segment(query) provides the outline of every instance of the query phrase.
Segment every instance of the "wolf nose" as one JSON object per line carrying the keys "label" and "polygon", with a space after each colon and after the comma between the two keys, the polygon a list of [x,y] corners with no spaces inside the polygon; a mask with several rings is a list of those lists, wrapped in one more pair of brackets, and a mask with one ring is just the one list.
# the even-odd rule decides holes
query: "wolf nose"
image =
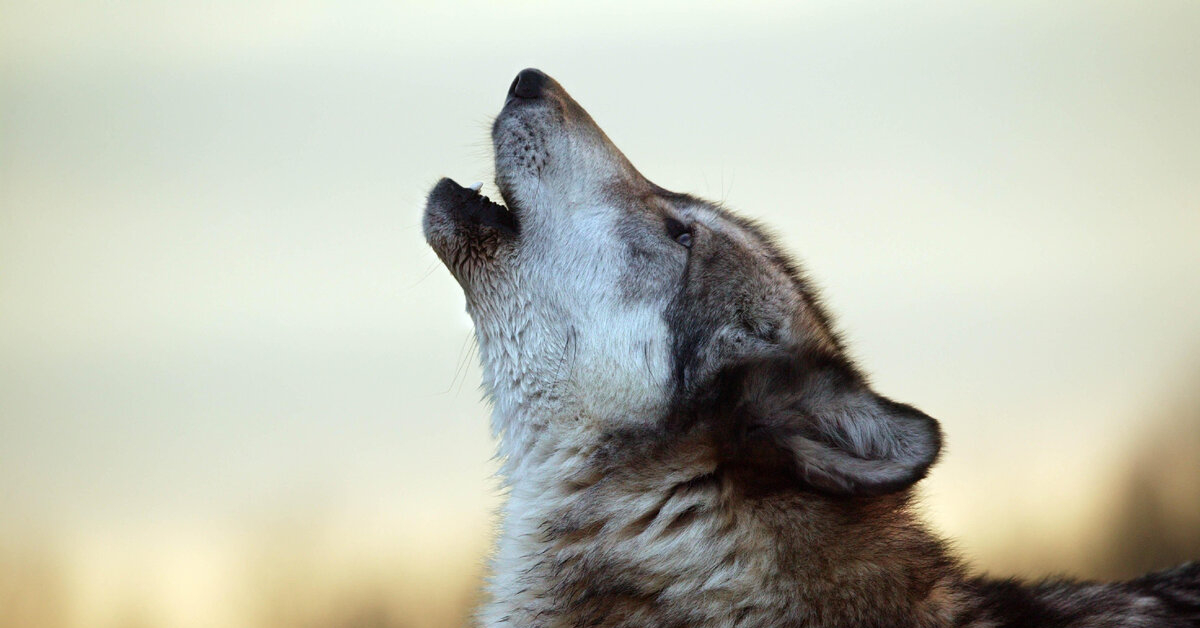
{"label": "wolf nose", "polygon": [[509,96],[526,99],[535,99],[541,96],[548,79],[547,75],[537,69],[529,68],[520,72],[516,77],[512,83],[509,90]]}

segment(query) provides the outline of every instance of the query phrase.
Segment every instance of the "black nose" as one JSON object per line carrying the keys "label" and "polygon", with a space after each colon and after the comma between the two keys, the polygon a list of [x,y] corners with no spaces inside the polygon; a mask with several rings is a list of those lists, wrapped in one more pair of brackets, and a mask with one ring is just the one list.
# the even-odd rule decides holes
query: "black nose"
{"label": "black nose", "polygon": [[548,80],[547,75],[537,69],[529,68],[520,72],[511,84],[509,91],[509,95],[525,99],[535,99],[540,97]]}

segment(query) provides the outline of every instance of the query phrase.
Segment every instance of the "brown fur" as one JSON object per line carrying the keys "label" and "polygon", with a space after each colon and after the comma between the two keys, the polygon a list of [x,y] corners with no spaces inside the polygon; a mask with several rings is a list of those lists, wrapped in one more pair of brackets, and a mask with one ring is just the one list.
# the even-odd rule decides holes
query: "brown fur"
{"label": "brown fur", "polygon": [[1099,584],[1058,581],[1032,585],[975,578],[913,512],[913,490],[937,459],[943,437],[935,419],[876,393],[849,358],[808,280],[759,227],[711,203],[661,189],[642,177],[564,89],[539,71],[520,74],[494,129],[498,180],[508,208],[444,179],[431,193],[425,219],[426,237],[463,285],[479,336],[509,492],[481,624],[521,628],[648,627],[938,628],[1143,626],[1200,627],[1200,564],[1123,583]]}

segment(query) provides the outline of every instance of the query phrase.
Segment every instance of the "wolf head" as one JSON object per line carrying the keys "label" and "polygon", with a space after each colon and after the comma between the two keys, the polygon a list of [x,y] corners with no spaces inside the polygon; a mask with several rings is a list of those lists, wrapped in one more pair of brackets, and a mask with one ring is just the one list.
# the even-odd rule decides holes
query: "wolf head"
{"label": "wolf head", "polygon": [[494,429],[501,435],[502,453],[518,463],[545,445],[585,448],[613,431],[636,429],[663,431],[703,422],[717,427],[730,463],[765,466],[773,477],[836,494],[881,494],[906,488],[921,478],[936,458],[942,441],[936,421],[919,411],[876,394],[847,357],[813,289],[797,268],[761,228],[715,204],[661,188],[644,177],[556,81],[531,68],[517,75],[492,129],[497,183],[505,204],[498,204],[445,178],[429,194],[424,220],[425,238],[461,284],[476,329],[487,392],[494,403]]}

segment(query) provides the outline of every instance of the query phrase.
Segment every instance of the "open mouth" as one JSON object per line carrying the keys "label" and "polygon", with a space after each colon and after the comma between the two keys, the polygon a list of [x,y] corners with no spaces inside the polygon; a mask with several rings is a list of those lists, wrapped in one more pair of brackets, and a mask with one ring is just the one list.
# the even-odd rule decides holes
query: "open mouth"
{"label": "open mouth", "polygon": [[507,207],[488,198],[480,192],[482,182],[465,187],[448,178],[442,178],[430,194],[430,201],[448,209],[449,214],[456,220],[468,225],[477,225],[513,235],[520,234],[520,224],[516,214]]}

